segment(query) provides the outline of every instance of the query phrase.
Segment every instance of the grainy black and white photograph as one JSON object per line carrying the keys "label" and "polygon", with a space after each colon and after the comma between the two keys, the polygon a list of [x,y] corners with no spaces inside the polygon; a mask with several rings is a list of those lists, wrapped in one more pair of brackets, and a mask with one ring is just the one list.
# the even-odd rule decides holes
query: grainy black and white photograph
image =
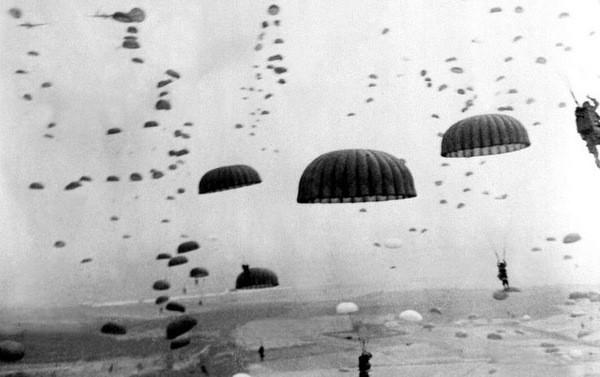
{"label": "grainy black and white photograph", "polygon": [[600,376],[600,115],[600,1],[596,0],[252,0],[0,0],[0,377],[146,376],[305,377],[485,376],[506,377]]}

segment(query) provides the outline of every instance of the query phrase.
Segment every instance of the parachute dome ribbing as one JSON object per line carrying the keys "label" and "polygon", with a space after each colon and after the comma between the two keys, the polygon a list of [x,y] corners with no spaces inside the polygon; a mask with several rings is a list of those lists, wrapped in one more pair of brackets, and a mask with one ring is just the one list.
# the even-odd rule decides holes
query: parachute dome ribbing
{"label": "parachute dome ribbing", "polygon": [[423,320],[423,318],[421,314],[413,310],[405,310],[407,311],[403,311],[400,315],[400,318],[406,321],[413,322],[419,322]]}
{"label": "parachute dome ribbing", "polygon": [[363,149],[348,149],[330,152],[320,156],[310,163],[304,171],[300,180],[297,199],[297,203],[343,203],[383,201],[410,198],[417,196],[414,184],[413,177],[403,161],[385,152]]}
{"label": "parachute dome ribbing", "polygon": [[0,361],[9,362],[17,361],[22,359],[25,355],[25,348],[21,343],[14,341],[7,340],[0,342]]}
{"label": "parachute dome ribbing", "polygon": [[177,253],[179,254],[186,253],[200,248],[200,246],[197,242],[193,241],[187,241],[182,243],[178,246]]}
{"label": "parachute dome ribbing", "polygon": [[250,268],[247,264],[242,267],[244,271],[237,277],[236,284],[236,289],[250,289],[263,288],[274,287],[279,285],[277,275],[273,272],[267,269],[261,268]]}
{"label": "parachute dome ribbing", "polygon": [[339,304],[338,304],[336,308],[336,313],[339,314],[348,314],[358,312],[359,310],[358,306],[354,303],[350,302],[343,302]]}
{"label": "parachute dome ribbing", "polygon": [[523,125],[517,120],[511,116],[500,114],[484,114],[466,118],[453,125],[443,134],[441,156],[446,157],[471,157],[506,153],[516,151],[530,146],[530,143],[527,131]]}
{"label": "parachute dome ribbing", "polygon": [[197,320],[189,316],[185,315],[173,321],[167,325],[166,332],[166,336],[169,341],[189,331],[197,325]]}
{"label": "parachute dome ribbing", "polygon": [[203,278],[209,276],[209,273],[207,269],[199,267],[195,267],[190,270],[190,277],[193,278]]}
{"label": "parachute dome ribbing", "polygon": [[169,260],[168,266],[171,267],[180,265],[184,264],[188,262],[188,259],[184,256],[175,256]]}
{"label": "parachute dome ribbing", "polygon": [[261,179],[257,171],[251,167],[246,165],[232,165],[230,166],[225,166],[213,169],[204,174],[199,183],[199,194],[211,193],[248,186],[261,183]]}
{"label": "parachute dome ribbing", "polygon": [[102,326],[100,331],[103,333],[107,334],[116,335],[123,335],[127,333],[127,331],[125,327],[124,326],[117,323],[111,322],[107,322]]}

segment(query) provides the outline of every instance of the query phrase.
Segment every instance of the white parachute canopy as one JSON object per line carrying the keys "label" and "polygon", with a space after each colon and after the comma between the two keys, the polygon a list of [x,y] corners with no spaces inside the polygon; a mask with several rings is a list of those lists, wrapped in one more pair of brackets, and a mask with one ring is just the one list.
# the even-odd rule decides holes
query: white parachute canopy
{"label": "white parachute canopy", "polygon": [[413,322],[419,322],[423,320],[423,318],[421,314],[413,310],[405,310],[407,311],[403,311],[400,315],[400,318],[406,321]]}
{"label": "white parachute canopy", "polygon": [[339,304],[338,304],[336,308],[336,313],[339,314],[348,314],[358,312],[359,308],[358,307],[355,303],[349,302],[343,302]]}
{"label": "white parachute canopy", "polygon": [[384,246],[387,248],[392,249],[396,249],[401,247],[402,245],[402,241],[398,239],[394,238],[388,238],[388,239],[384,241]]}

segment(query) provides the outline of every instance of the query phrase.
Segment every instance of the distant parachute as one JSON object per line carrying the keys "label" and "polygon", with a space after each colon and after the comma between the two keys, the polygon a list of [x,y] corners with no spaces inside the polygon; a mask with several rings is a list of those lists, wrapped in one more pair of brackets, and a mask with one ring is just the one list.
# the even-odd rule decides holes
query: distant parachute
{"label": "distant parachute", "polygon": [[534,247],[530,250],[533,252],[537,252],[543,250],[539,247]]}
{"label": "distant parachute", "polygon": [[499,7],[493,7],[490,11],[490,13],[497,13],[502,11],[503,10]]}
{"label": "distant parachute", "polygon": [[137,173],[132,173],[130,176],[130,181],[141,181],[142,179],[142,178],[141,174]]}
{"label": "distant parachute", "polygon": [[108,182],[118,182],[120,180],[119,177],[112,175],[114,176],[108,176],[106,180]]}
{"label": "distant parachute", "polygon": [[166,310],[170,311],[181,312],[185,312],[185,306],[179,303],[172,301],[166,305]]}
{"label": "distant parachute", "polygon": [[363,149],[347,149],[326,153],[318,157],[310,163],[304,171],[300,180],[297,199],[297,203],[347,203],[381,201],[411,198],[417,196],[414,184],[413,177],[403,161],[385,152]]}
{"label": "distant parachute", "polygon": [[159,280],[153,283],[153,289],[159,291],[166,290],[170,289],[170,285],[168,281],[164,280]]}
{"label": "distant parachute", "polygon": [[165,303],[169,300],[169,297],[164,295],[156,298],[155,303],[157,305],[161,305]]}
{"label": "distant parachute", "polygon": [[444,134],[442,141],[441,155],[444,157],[470,157],[506,153],[516,151],[528,147],[530,143],[527,131],[523,125],[517,120],[511,116],[500,114],[485,114],[466,118],[452,125]]}
{"label": "distant parachute", "polygon": [[173,257],[169,260],[168,265],[170,267],[178,266],[184,264],[188,262],[188,259],[184,256],[177,256]]}
{"label": "distant parachute", "polygon": [[272,4],[274,5],[269,6],[268,11],[269,15],[270,15],[274,16],[278,14],[280,9],[278,5]]}
{"label": "distant parachute", "polygon": [[341,302],[343,303],[339,303],[336,307],[336,313],[341,315],[353,313],[360,311],[358,307],[355,303],[351,302]]}
{"label": "distant parachute", "polygon": [[176,71],[171,69],[169,69],[165,71],[165,74],[171,77],[178,79],[180,78],[180,74]]}
{"label": "distant parachute", "polygon": [[451,72],[459,74],[463,73],[465,71],[462,68],[458,67],[453,67],[452,69],[451,67]]}
{"label": "distant parachute", "polygon": [[160,100],[156,102],[155,107],[158,110],[169,110],[171,109],[171,105],[169,101],[168,100],[160,99]]}
{"label": "distant parachute", "polygon": [[239,274],[236,280],[236,289],[253,289],[274,287],[279,285],[277,275],[273,272],[267,269],[261,268],[250,268],[249,265],[242,265],[243,271],[241,274]]}
{"label": "distant parachute", "polygon": [[8,12],[13,18],[18,19],[22,17],[22,11],[18,8],[10,8],[8,11]]}
{"label": "distant parachute", "polygon": [[178,246],[177,253],[180,254],[186,253],[200,248],[200,246],[197,242],[193,241],[187,241],[182,243]]}
{"label": "distant parachute", "polygon": [[125,39],[122,43],[122,47],[126,49],[138,49],[141,47],[137,40],[133,39]]}
{"label": "distant parachute", "polygon": [[118,128],[111,128],[107,130],[107,135],[112,135],[117,134],[122,132],[122,130]]}
{"label": "distant parachute", "polygon": [[30,184],[29,188],[33,190],[40,190],[44,189],[44,185],[42,183],[36,182],[34,182]]}
{"label": "distant parachute", "polygon": [[83,264],[88,263],[94,260],[91,258],[85,258],[83,259],[82,259],[80,263]]}
{"label": "distant parachute", "polygon": [[147,121],[146,123],[145,121],[144,128],[146,128],[158,127],[158,122],[154,121]]}
{"label": "distant parachute", "polygon": [[556,241],[556,238],[554,237],[547,237],[546,240],[547,241],[551,242]]}
{"label": "distant parachute", "polygon": [[156,259],[159,260],[171,259],[173,257],[170,254],[166,253],[161,253],[157,255]]}
{"label": "distant parachute", "polygon": [[174,350],[185,347],[191,343],[191,340],[188,338],[183,338],[181,339],[177,339],[171,342],[170,345],[170,349],[173,350]]}
{"label": "distant parachute", "polygon": [[581,240],[583,238],[577,233],[571,233],[564,236],[563,241],[563,243],[567,244],[574,243]]}
{"label": "distant parachute", "polygon": [[400,319],[411,322],[419,322],[423,320],[423,318],[421,314],[413,310],[405,310],[407,311],[403,311],[400,315]]}
{"label": "distant parachute", "polygon": [[140,8],[135,7],[131,9],[128,13],[122,12],[116,12],[112,14],[97,14],[91,17],[107,18],[111,18],[116,21],[126,23],[137,23],[145,21],[145,15],[144,11]]}
{"label": "distant parachute", "polygon": [[179,336],[188,332],[198,324],[197,320],[189,316],[185,315],[173,321],[167,325],[166,332],[166,337],[170,340],[174,339]]}
{"label": "distant parachute", "polygon": [[62,248],[66,246],[66,243],[64,241],[60,240],[54,243],[54,247],[57,248]]}
{"label": "distant parachute", "polygon": [[0,361],[7,362],[13,362],[21,360],[25,355],[25,347],[21,343],[14,341],[9,340],[0,341]]}
{"label": "distant parachute", "polygon": [[81,187],[81,183],[80,183],[76,181],[72,181],[74,182],[70,182],[64,189],[68,191]]}
{"label": "distant parachute", "polygon": [[243,187],[261,183],[261,179],[257,171],[251,167],[246,165],[233,165],[229,166],[225,166],[213,169],[204,174],[199,183],[199,194],[213,193],[221,191]]}
{"label": "distant parachute", "polygon": [[209,273],[207,269],[199,267],[195,267],[190,270],[190,272],[189,276],[192,278],[198,279],[199,278],[203,278],[209,276]]}
{"label": "distant parachute", "polygon": [[114,322],[107,322],[101,327],[100,331],[103,333],[113,335],[123,335],[127,333],[127,331],[125,327],[124,326]]}
{"label": "distant parachute", "polygon": [[394,238],[390,238],[386,240],[385,240],[383,244],[386,248],[392,249],[396,249],[401,247],[402,245],[402,241],[398,239]]}

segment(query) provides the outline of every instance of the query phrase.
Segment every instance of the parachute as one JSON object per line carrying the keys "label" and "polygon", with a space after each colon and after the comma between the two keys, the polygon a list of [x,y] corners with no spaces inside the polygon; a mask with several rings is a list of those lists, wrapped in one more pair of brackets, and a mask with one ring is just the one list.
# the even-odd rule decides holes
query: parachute
{"label": "parachute", "polygon": [[169,68],[166,72],[165,70],[165,74],[176,79],[178,79],[180,78],[180,74],[174,70],[170,69]]}
{"label": "parachute", "polygon": [[140,8],[135,7],[131,9],[128,13],[122,12],[116,12],[112,14],[97,14],[92,17],[107,18],[111,18],[116,21],[126,23],[137,23],[145,21],[145,15],[144,11]]}
{"label": "parachute", "polygon": [[402,241],[398,239],[394,238],[390,238],[386,240],[385,240],[383,244],[386,248],[391,249],[396,249],[401,247],[402,245]]}
{"label": "parachute", "polygon": [[185,315],[173,321],[167,325],[166,332],[166,336],[168,340],[172,340],[179,336],[188,332],[198,324],[197,320],[189,316]]}
{"label": "parachute", "polygon": [[230,166],[224,166],[211,170],[204,174],[199,183],[199,194],[212,193],[232,189],[258,184],[262,182],[260,177],[257,171],[251,167],[246,165],[234,165]]}
{"label": "parachute", "polygon": [[171,259],[173,257],[170,254],[166,253],[161,253],[157,255],[156,259],[159,260]]}
{"label": "parachute", "polygon": [[122,47],[126,49],[138,49],[140,48],[140,44],[135,39],[127,38],[129,39],[125,39],[122,44]]}
{"label": "parachute", "polygon": [[163,295],[156,298],[155,303],[157,305],[161,305],[168,301],[169,299],[169,297]]}
{"label": "parachute", "polygon": [[423,320],[423,318],[421,314],[413,310],[406,310],[406,311],[401,312],[399,318],[409,322],[419,322]]}
{"label": "parachute", "polygon": [[187,241],[182,243],[178,246],[177,253],[180,254],[186,253],[200,248],[200,246],[197,242],[193,241]]}
{"label": "parachute", "polygon": [[166,290],[170,289],[170,284],[168,281],[164,280],[159,280],[153,283],[153,289],[159,291]]}
{"label": "parachute", "polygon": [[178,339],[171,342],[170,345],[170,349],[173,350],[174,350],[185,347],[191,343],[191,340],[188,338],[181,338],[183,339]]}
{"label": "parachute", "polygon": [[66,246],[66,243],[63,241],[59,240],[54,243],[54,247],[57,248],[62,248]]}
{"label": "parachute", "polygon": [[311,162],[304,171],[300,179],[297,199],[297,203],[347,203],[395,200],[416,197],[416,193],[412,176],[404,161],[384,152],[364,149],[348,149],[325,153]]}
{"label": "parachute", "polygon": [[207,269],[199,267],[195,267],[190,270],[190,272],[189,276],[192,278],[203,278],[209,276],[209,273]]}
{"label": "parachute", "polygon": [[25,356],[25,350],[24,346],[20,343],[15,341],[6,340],[0,342],[0,361],[8,362],[12,362],[20,360]]}
{"label": "parachute", "polygon": [[94,259],[90,258],[85,258],[83,259],[82,259],[80,263],[83,264],[91,262]]}
{"label": "parachute", "polygon": [[105,334],[116,335],[123,335],[127,333],[127,331],[125,327],[124,326],[117,323],[111,322],[107,322],[101,327],[100,331]]}
{"label": "parachute", "polygon": [[577,233],[571,233],[564,236],[563,241],[563,243],[567,244],[574,243],[582,239],[582,237]]}
{"label": "parachute", "polygon": [[170,311],[181,312],[185,312],[185,306],[179,303],[171,301],[166,306],[166,310]]}
{"label": "parachute", "polygon": [[236,289],[254,289],[274,287],[279,285],[277,275],[273,272],[267,269],[261,268],[250,268],[249,265],[242,265],[243,273],[239,274],[236,280]]}
{"label": "parachute", "polygon": [[188,259],[184,256],[177,256],[173,257],[169,260],[168,265],[170,267],[172,267],[184,264],[188,262]]}
{"label": "parachute", "polygon": [[358,312],[359,310],[358,306],[354,303],[350,302],[341,302],[343,303],[339,303],[336,307],[336,313],[341,315],[353,313]]}
{"label": "parachute", "polygon": [[113,176],[108,176],[106,180],[108,182],[117,182],[119,181],[119,177],[112,175]]}
{"label": "parachute", "polygon": [[130,181],[136,182],[137,181],[141,181],[142,179],[142,178],[141,174],[137,173],[132,173],[130,176]]}
{"label": "parachute", "polygon": [[8,11],[8,12],[13,18],[18,19],[22,17],[22,11],[18,8],[10,8]]}
{"label": "parachute", "polygon": [[268,11],[269,15],[270,15],[274,16],[278,14],[280,9],[278,5],[272,4],[274,5],[269,6]]}
{"label": "parachute", "polygon": [[441,155],[444,157],[470,157],[499,154],[517,151],[529,147],[530,143],[527,131],[523,125],[517,120],[511,116],[500,114],[485,114],[466,118],[452,125],[444,134],[442,141]]}
{"label": "parachute", "polygon": [[40,190],[44,189],[44,185],[42,183],[36,182],[34,182],[30,184],[29,188],[33,190]]}
{"label": "parachute", "polygon": [[70,182],[64,189],[68,191],[73,190],[77,188],[81,187],[81,183],[74,181],[75,182]]}

